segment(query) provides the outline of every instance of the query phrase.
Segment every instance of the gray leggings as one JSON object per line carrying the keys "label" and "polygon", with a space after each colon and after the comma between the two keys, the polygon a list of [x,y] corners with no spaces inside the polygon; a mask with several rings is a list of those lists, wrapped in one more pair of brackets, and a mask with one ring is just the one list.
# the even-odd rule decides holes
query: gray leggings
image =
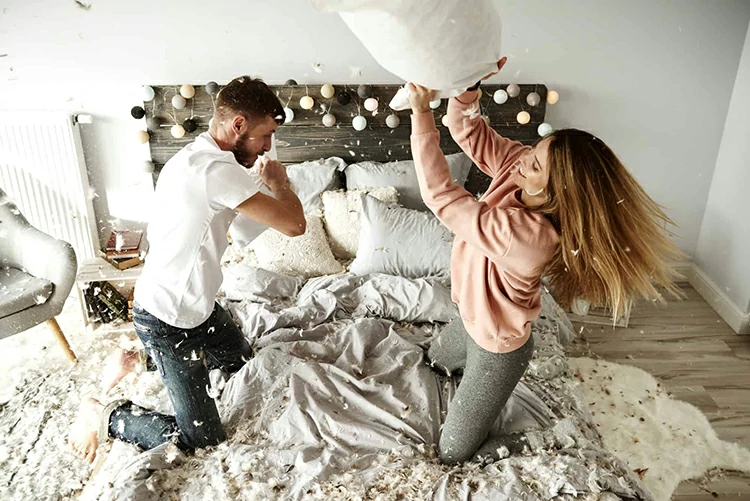
{"label": "gray leggings", "polygon": [[521,347],[509,353],[492,353],[478,346],[466,331],[461,318],[456,318],[432,342],[428,351],[428,356],[433,366],[450,373],[463,370],[463,377],[449,408],[439,442],[439,452],[441,460],[448,464],[491,457],[498,460],[497,450],[504,445],[511,452],[519,452],[523,445],[523,434],[513,434],[487,438],[489,432],[526,369],[534,351],[533,336]]}

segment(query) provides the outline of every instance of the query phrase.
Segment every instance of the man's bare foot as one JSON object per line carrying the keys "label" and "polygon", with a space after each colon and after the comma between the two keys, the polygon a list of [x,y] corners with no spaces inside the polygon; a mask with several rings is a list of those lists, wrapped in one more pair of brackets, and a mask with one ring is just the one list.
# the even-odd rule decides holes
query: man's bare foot
{"label": "man's bare foot", "polygon": [[108,359],[101,376],[101,383],[102,395],[106,396],[112,388],[114,388],[120,380],[130,373],[136,371],[139,365],[139,352],[121,349],[117,349]]}
{"label": "man's bare foot", "polygon": [[104,406],[97,400],[88,396],[81,403],[78,415],[71,428],[69,435],[69,442],[71,447],[78,456],[90,463],[94,462],[98,445],[98,432],[101,420],[101,416]]}

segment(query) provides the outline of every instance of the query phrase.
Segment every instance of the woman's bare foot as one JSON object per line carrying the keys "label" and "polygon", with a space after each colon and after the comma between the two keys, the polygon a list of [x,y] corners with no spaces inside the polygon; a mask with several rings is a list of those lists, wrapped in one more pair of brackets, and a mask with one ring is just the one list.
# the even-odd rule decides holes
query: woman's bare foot
{"label": "woman's bare foot", "polygon": [[81,403],[78,415],[71,428],[69,435],[69,442],[72,448],[78,456],[90,463],[94,461],[98,447],[98,432],[101,420],[101,416],[104,406],[97,400],[88,396]]}
{"label": "woman's bare foot", "polygon": [[101,377],[101,383],[102,395],[106,396],[112,388],[129,373],[136,371],[139,366],[139,352],[121,349],[117,349],[109,358],[103,370]]}

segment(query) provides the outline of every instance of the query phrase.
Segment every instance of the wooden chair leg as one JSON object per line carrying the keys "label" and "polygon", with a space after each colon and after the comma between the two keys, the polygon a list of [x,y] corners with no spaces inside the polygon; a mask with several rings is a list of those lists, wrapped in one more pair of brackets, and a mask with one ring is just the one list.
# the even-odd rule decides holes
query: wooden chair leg
{"label": "wooden chair leg", "polygon": [[69,344],[56,319],[54,317],[46,321],[46,325],[56,338],[63,350],[68,359],[75,364],[77,361],[77,357],[71,349]]}

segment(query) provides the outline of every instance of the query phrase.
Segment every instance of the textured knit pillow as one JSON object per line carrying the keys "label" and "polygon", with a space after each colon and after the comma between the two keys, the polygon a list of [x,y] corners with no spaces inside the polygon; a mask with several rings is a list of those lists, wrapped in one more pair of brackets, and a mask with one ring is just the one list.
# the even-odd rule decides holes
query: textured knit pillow
{"label": "textured knit pillow", "polygon": [[410,278],[435,277],[449,277],[453,234],[438,221],[432,214],[388,205],[370,196],[362,196],[361,229],[357,256],[350,268],[351,272],[357,274],[382,273]]}
{"label": "textured knit pillow", "polygon": [[306,214],[306,233],[298,237],[288,237],[275,230],[269,229],[251,242],[250,246],[257,256],[260,267],[274,272],[288,275],[299,276],[306,278],[341,273],[345,271],[342,265],[336,261],[332,253],[323,228],[322,216],[314,214]]}
{"label": "textured knit pillow", "polygon": [[[345,170],[347,190],[352,190],[391,186],[396,188],[399,194],[399,203],[406,208],[424,211],[428,210],[422,199],[413,160],[386,163],[372,162],[368,161],[350,165]],[[448,162],[452,178],[460,186],[465,185],[472,163],[472,162],[463,152],[446,156]]]}
{"label": "textured knit pillow", "polygon": [[324,191],[337,189],[341,187],[339,172],[344,170],[346,166],[344,160],[338,157],[329,158],[306,162],[287,166],[287,173],[292,187],[302,203],[305,212],[322,209],[323,206],[319,195]]}
{"label": "textured knit pillow", "polygon": [[393,187],[385,187],[368,190],[340,191],[325,191],[321,196],[324,208],[325,229],[335,258],[348,260],[356,257],[359,242],[360,228],[360,216],[362,204],[361,195],[367,194],[389,205],[398,204],[398,191]]}

